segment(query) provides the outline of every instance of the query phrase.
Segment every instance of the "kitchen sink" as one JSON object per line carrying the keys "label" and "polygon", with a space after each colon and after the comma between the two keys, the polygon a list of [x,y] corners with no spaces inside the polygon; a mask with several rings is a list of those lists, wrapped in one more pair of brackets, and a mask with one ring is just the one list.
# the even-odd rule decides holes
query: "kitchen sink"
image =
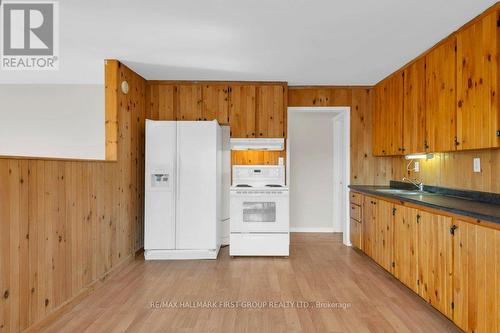
{"label": "kitchen sink", "polygon": [[391,194],[398,195],[407,195],[411,196],[416,195],[432,195],[432,193],[419,191],[406,190],[402,189],[395,189],[389,188],[391,189],[377,189],[376,191],[378,192]]}

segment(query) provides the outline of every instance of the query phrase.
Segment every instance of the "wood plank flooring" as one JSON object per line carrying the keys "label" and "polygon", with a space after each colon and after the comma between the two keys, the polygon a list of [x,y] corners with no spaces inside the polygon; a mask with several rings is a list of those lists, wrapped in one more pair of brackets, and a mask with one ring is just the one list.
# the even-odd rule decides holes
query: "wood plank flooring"
{"label": "wood plank flooring", "polygon": [[[279,332],[461,332],[457,327],[362,253],[342,245],[341,234],[305,234],[297,233],[292,235],[290,258],[229,258],[227,247],[222,249],[217,261],[178,261],[146,262],[141,258],[123,269],[92,294],[46,329],[47,332]],[[227,308],[217,302],[255,301],[253,308],[243,307],[246,303],[239,303],[238,308]],[[217,308],[202,308],[193,303],[180,303],[201,301],[217,303]],[[281,302],[304,302],[286,308],[277,304],[271,309],[267,302]],[[330,308],[316,308],[316,302],[325,302]],[[343,303],[339,309],[331,308],[336,303]]]}

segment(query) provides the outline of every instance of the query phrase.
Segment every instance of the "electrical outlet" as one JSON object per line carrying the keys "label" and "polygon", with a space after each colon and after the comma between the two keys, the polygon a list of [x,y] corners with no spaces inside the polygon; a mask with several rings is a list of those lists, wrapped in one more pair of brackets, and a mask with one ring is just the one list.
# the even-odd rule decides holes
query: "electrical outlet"
{"label": "electrical outlet", "polygon": [[284,158],[283,157],[279,157],[278,160],[278,165],[284,165]]}
{"label": "electrical outlet", "polygon": [[480,174],[481,170],[480,158],[474,158],[473,161],[473,171]]}
{"label": "electrical outlet", "polygon": [[420,170],[420,164],[417,160],[415,163],[414,171],[417,172],[421,171]]}

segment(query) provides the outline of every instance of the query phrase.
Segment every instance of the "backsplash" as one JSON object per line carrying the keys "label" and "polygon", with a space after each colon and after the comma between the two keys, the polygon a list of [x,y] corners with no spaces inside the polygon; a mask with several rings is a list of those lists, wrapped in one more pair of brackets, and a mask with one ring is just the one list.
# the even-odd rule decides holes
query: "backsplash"
{"label": "backsplash", "polygon": [[286,151],[255,151],[249,150],[247,151],[231,151],[231,157],[232,165],[277,165],[279,157],[283,157],[285,159],[286,155]]}
{"label": "backsplash", "polygon": [[[453,188],[487,192],[500,193],[500,148],[493,150],[467,151],[448,153],[438,153],[434,154],[434,158],[430,160],[420,160],[420,172],[410,172],[410,176],[417,179],[422,180],[424,184]],[[481,159],[481,172],[477,173],[473,172],[473,158],[478,157]],[[409,161],[401,159],[401,168],[404,171]]]}

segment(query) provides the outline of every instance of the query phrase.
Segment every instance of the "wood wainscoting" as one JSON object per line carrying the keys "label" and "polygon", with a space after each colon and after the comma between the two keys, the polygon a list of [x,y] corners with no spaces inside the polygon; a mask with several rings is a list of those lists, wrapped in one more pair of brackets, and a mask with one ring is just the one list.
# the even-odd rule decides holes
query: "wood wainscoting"
{"label": "wood wainscoting", "polygon": [[[40,325],[67,304],[85,294],[90,286],[132,256],[138,248],[142,247],[143,233],[144,144],[145,96],[146,81],[127,67],[114,60],[106,61],[106,157],[115,161],[93,161],[16,158],[0,158],[0,332],[17,332]],[[127,81],[130,88],[127,96],[120,91],[119,85],[123,80]],[[116,131],[116,140],[109,134]]]}

